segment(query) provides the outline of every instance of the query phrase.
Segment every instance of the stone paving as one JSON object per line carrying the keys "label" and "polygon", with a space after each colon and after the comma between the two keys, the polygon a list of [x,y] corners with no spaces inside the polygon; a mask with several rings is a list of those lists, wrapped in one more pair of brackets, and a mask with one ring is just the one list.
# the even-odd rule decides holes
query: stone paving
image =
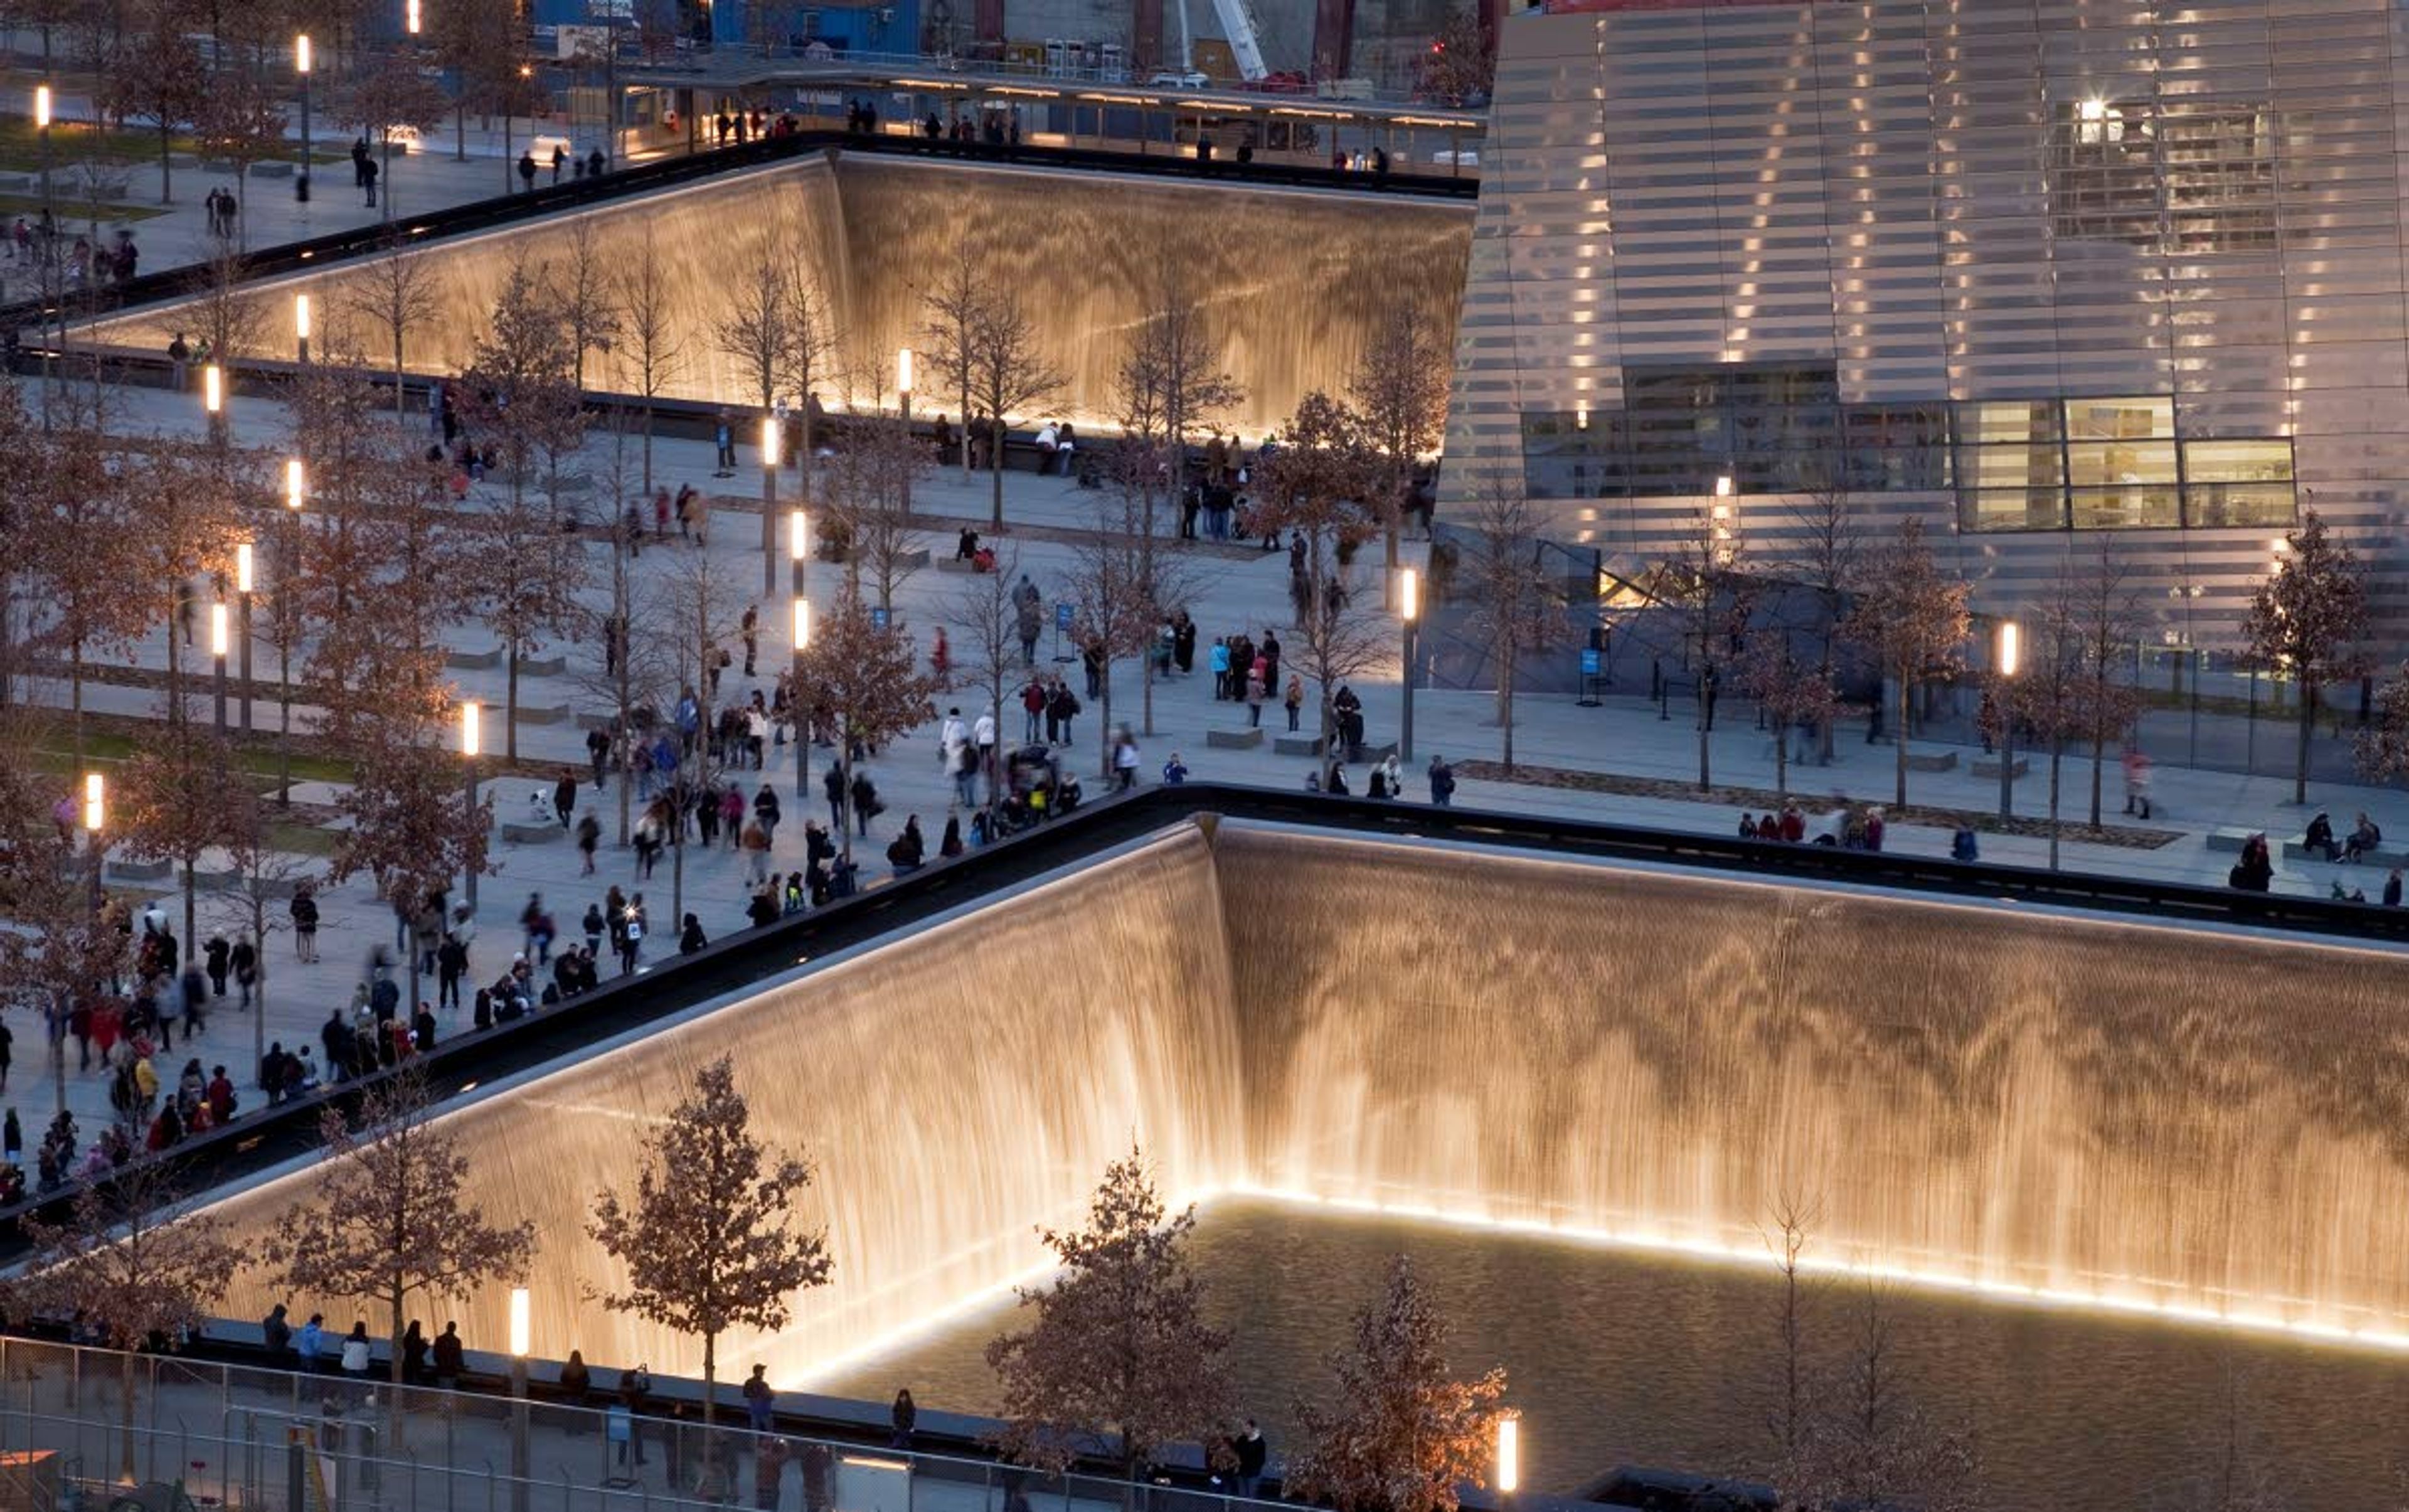
{"label": "stone paving", "polygon": [[[1176,751],[1195,778],[1300,788],[1316,765],[1310,757],[1211,746],[1207,734],[1244,726],[1244,706],[1213,700],[1203,649],[1215,635],[1288,627],[1285,554],[1196,550],[1198,672],[1156,686],[1152,731],[1140,734],[1142,777],[1150,784]],[[325,892],[319,963],[296,963],[288,935],[268,943],[268,1007],[257,1016],[223,1004],[189,1049],[180,1035],[168,1069],[189,1055],[227,1063],[247,1090],[258,1040],[311,1043],[330,1008],[347,1001],[372,946],[392,940],[392,916],[363,881]],[[483,879],[469,980],[492,980],[520,943],[518,918],[530,894],[541,894],[566,932],[613,882],[647,894],[653,925],[645,954],[656,960],[675,940],[670,867],[638,880],[631,852],[614,847],[616,794],[604,796],[605,843],[597,876],[580,877],[576,848],[555,828],[539,842],[498,843],[496,873]],[[2243,826],[2294,835],[2304,822],[2285,781],[2161,764],[2154,786],[2170,842],[2151,848],[2065,842],[2064,866],[2169,880],[2220,884],[2232,858],[2206,842],[2218,827]],[[1677,701],[1666,719],[1645,698],[1620,688],[1593,709],[1560,696],[1519,699],[1516,755],[1531,766],[1610,772],[1680,785],[1695,781],[1695,714]],[[1738,820],[1735,806],[1670,791],[1644,796],[1464,779],[1457,805],[1563,814],[1569,818],[1729,831]],[[758,471],[748,447],[732,478],[715,479],[706,443],[664,439],[655,444],[656,480],[717,492],[709,552],[740,583],[758,581]],[[1000,541],[1054,602],[1074,556],[1068,534],[1093,524],[1100,498],[1064,480],[1015,473],[1007,476],[1007,519],[1040,529]],[[896,742],[869,767],[889,809],[858,852],[865,880],[884,876],[883,847],[905,815],[918,814],[932,855],[951,804],[932,727]],[[1415,696],[1418,737],[1406,789],[1413,801],[1427,797],[1421,767],[1435,753],[1459,762],[1496,756],[1500,742],[1490,693],[1425,689]],[[733,852],[688,850],[677,911],[693,911],[712,937],[743,926],[746,869]],[[895,610],[925,654],[933,628],[949,624],[957,669],[970,656],[960,599],[978,580],[930,567],[901,585]],[[1892,790],[1892,749],[1865,743],[1861,726],[1843,730],[1832,766],[1793,770],[1795,789],[1884,802]],[[1771,742],[1735,700],[1714,740],[1718,781],[1770,789],[1774,781]],[[1969,750],[1953,771],[1914,773],[1911,799],[1982,814],[1997,808],[1997,779],[1975,776]],[[988,480],[941,468],[916,488],[916,506],[931,518],[986,519]],[[578,687],[600,669],[592,641],[546,651],[568,658],[564,675],[523,678],[525,705],[594,707]],[[199,435],[202,422],[193,396],[143,389],[122,396],[129,430]],[[825,812],[816,792],[798,809],[790,748],[773,751],[767,773],[787,807],[772,859],[782,871],[802,867],[801,814]],[[721,698],[741,701],[786,663],[788,613],[782,593],[762,605],[759,677],[730,673]],[[2320,785],[2312,795],[2344,828],[2359,807],[2409,834],[2409,810],[2393,791]],[[570,720],[521,726],[521,757],[585,772],[582,727]],[[10,1096],[32,1131],[54,1101],[37,1035],[24,1034]],[[1392,738],[1399,720],[1398,664],[1393,661],[1355,681],[1374,740]],[[2376,894],[2382,871],[2283,861],[2277,888],[2322,895],[2339,877]],[[287,425],[277,403],[238,397],[230,420],[236,436],[272,448]],[[485,701],[487,749],[501,749],[502,671],[455,671],[463,694]],[[105,714],[156,715],[160,698],[140,688],[93,683],[87,706]],[[1099,792],[1103,700],[1089,699],[1076,725],[1078,768]],[[2048,846],[2040,836],[1984,834],[1984,859],[2042,866]],[[515,777],[487,785],[502,821],[529,822],[538,781]],[[106,1114],[104,1079],[69,1073],[66,1097],[91,1135]],[[1111,720],[1140,726],[1140,670],[1132,660],[1113,669]],[[1946,830],[1894,823],[1890,849],[1945,855]],[[671,541],[648,546],[634,566],[640,579],[658,573],[696,548]],[[200,936],[233,925],[226,897],[203,897]],[[2065,813],[2081,814],[2088,764],[2069,760]],[[2018,785],[2019,813],[2036,813],[2046,783],[2039,764]],[[142,669],[165,667],[164,627],[125,659]],[[1057,664],[1051,631],[1040,643],[1040,668],[1080,679],[1075,663]],[[1378,593],[1375,547],[1357,565],[1359,592]],[[836,568],[814,562],[811,582],[822,602],[834,590]],[[470,626],[453,636],[455,649],[490,649],[491,636]],[[978,700],[967,687],[942,702],[975,719]],[[926,536],[933,558],[952,555],[951,527]],[[2105,776],[2111,821],[2121,802],[2120,777]],[[254,670],[272,681],[275,654],[262,643]],[[473,490],[469,508],[493,508],[498,487]],[[1006,746],[1021,730],[1017,707],[1001,720]],[[257,719],[272,729],[276,705],[263,699]],[[607,548],[586,548],[599,571]]]}

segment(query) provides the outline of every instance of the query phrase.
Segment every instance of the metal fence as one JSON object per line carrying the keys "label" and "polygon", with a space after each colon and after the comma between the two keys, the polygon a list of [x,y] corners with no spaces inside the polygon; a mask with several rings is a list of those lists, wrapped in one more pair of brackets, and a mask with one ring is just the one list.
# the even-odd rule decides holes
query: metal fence
{"label": "metal fence", "polygon": [[1078,1476],[1048,1476],[975,1458],[747,1430],[737,1408],[706,1436],[694,1402],[656,1403],[643,1416],[487,1393],[402,1388],[338,1376],[262,1370],[8,1339],[0,1346],[0,1501],[30,1512],[108,1508],[128,1486],[179,1484],[197,1505],[253,1512],[678,1512],[746,1505],[762,1512],[1122,1512],[1135,1502],[1151,1512],[1237,1512],[1261,1505],[1234,1497]]}

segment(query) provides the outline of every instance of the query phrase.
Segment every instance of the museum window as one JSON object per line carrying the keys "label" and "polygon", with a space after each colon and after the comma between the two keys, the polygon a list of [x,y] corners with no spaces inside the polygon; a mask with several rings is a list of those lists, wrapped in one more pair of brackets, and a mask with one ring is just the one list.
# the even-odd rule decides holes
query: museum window
{"label": "museum window", "polygon": [[2113,100],[2093,97],[2067,103],[2055,120],[2048,178],[2054,231],[2069,238],[2113,240],[2168,252],[2199,253],[2272,251],[2276,245],[2276,117],[2262,101],[2209,99]]}
{"label": "museum window", "polygon": [[2290,525],[2295,513],[2291,442],[2277,438],[2177,440],[2174,401],[2168,396],[2072,397],[2060,400],[1988,400],[1959,404],[1955,411],[1961,528],[1978,533],[2055,529],[2126,530]]}

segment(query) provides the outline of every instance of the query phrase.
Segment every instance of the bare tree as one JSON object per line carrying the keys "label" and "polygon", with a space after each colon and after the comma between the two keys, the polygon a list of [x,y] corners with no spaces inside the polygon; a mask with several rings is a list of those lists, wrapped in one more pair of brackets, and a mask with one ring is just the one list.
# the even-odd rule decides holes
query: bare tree
{"label": "bare tree", "polygon": [[1943,574],[1926,541],[1919,519],[1904,522],[1897,538],[1872,552],[1864,564],[1854,606],[1842,623],[1841,637],[1865,648],[1895,684],[1897,805],[1906,806],[1911,699],[1914,684],[1926,678],[1950,675],[1960,664],[1969,624],[1968,584]]}
{"label": "bare tree", "polygon": [[1152,643],[1158,614],[1146,580],[1147,555],[1139,531],[1142,484],[1132,477],[1132,468],[1144,465],[1144,452],[1125,446],[1117,450],[1117,486],[1097,503],[1093,526],[1074,541],[1072,564],[1064,579],[1065,595],[1074,607],[1073,638],[1083,656],[1099,663],[1100,711],[1097,724],[1101,775],[1112,776],[1114,665],[1123,657],[1143,656]]}
{"label": "bare tree", "polygon": [[156,131],[161,176],[160,204],[171,203],[171,168],[175,134],[192,124],[202,107],[209,75],[194,37],[201,17],[192,0],[132,0],[116,22],[124,44],[108,50],[108,65],[96,81],[100,108],[120,118],[148,121]]}
{"label": "bare tree", "polygon": [[251,289],[249,263],[232,241],[222,238],[210,243],[204,266],[200,295],[191,304],[195,333],[206,342],[212,360],[227,363],[262,353],[268,316],[261,297]]}
{"label": "bare tree", "polygon": [[387,338],[392,359],[393,396],[396,420],[406,420],[403,384],[408,336],[435,317],[439,310],[439,296],[430,263],[410,252],[397,237],[338,288],[338,303]]}
{"label": "bare tree", "polygon": [[1469,549],[1461,555],[1459,583],[1471,607],[1469,618],[1471,632],[1486,641],[1497,683],[1494,713],[1502,734],[1502,762],[1508,774],[1514,770],[1514,701],[1520,669],[1526,657],[1542,654],[1570,638],[1563,588],[1545,568],[1536,519],[1526,497],[1504,482],[1484,484],[1464,522]]}
{"label": "bare tree", "polygon": [[573,520],[550,503],[534,509],[508,508],[473,518],[455,591],[500,641],[506,668],[505,756],[517,760],[520,684],[523,663],[555,640],[580,638],[591,621],[582,597],[591,576],[584,541],[577,535]]}
{"label": "bare tree", "polygon": [[1780,1486],[1796,1486],[1804,1473],[1817,1396],[1807,1356],[1807,1328],[1810,1299],[1803,1274],[1804,1260],[1821,1209],[1797,1194],[1785,1190],[1776,1198],[1765,1239],[1782,1279],[1782,1294],[1776,1316],[1777,1373],[1766,1421],[1775,1458],[1775,1481]]}
{"label": "bare tree", "polygon": [[[446,105],[441,92],[423,76],[413,61],[397,54],[364,67],[336,97],[335,120],[343,126],[355,128],[380,150],[382,214],[392,220],[395,187],[391,171],[393,139],[397,129],[426,130],[438,123]],[[497,7],[437,7],[439,16],[456,9],[483,11]]]}
{"label": "bare tree", "polygon": [[135,1412],[138,1352],[202,1328],[217,1313],[243,1257],[225,1220],[194,1211],[171,1161],[146,1160],[120,1169],[109,1180],[79,1191],[64,1224],[31,1217],[22,1221],[36,1256],[11,1289],[13,1309],[77,1322],[105,1346],[120,1351],[120,1480],[136,1480]]}
{"label": "bare tree", "polygon": [[1880,1286],[1868,1283],[1862,1294],[1857,1333],[1846,1368],[1823,1391],[1827,1405],[1809,1429],[1802,1480],[1782,1490],[1792,1501],[1809,1507],[1911,1505],[1935,1512],[1969,1512],[1979,1504],[1979,1466],[1970,1435],[1960,1426],[1935,1421],[1908,1391]]}
{"label": "bare tree", "polygon": [[891,614],[895,591],[921,566],[925,554],[908,511],[912,486],[929,471],[928,449],[899,418],[882,413],[874,403],[855,411],[848,425],[845,445],[831,461],[824,484],[825,506],[819,526],[829,545],[844,547],[851,593],[862,593],[865,575],[882,610]]}
{"label": "bare tree", "polygon": [[[366,1092],[353,1120],[331,1106],[321,1115],[320,1132],[327,1153],[315,1174],[310,1200],[293,1223],[268,1239],[267,1256],[285,1285],[298,1292],[377,1304],[386,1313],[391,1382],[403,1384],[405,1313],[412,1296],[463,1297],[494,1283],[515,1281],[527,1274],[537,1246],[533,1224],[494,1224],[469,1197],[469,1157],[455,1134],[441,1128],[430,1091],[416,1069],[406,1066]],[[388,1443],[401,1444],[401,1399],[398,1390],[389,1399]]]}
{"label": "bare tree", "polygon": [[1086,1452],[1117,1455],[1125,1477],[1133,1481],[1163,1444],[1204,1435],[1227,1422],[1233,1399],[1224,1359],[1230,1336],[1204,1321],[1204,1286],[1190,1268],[1187,1246],[1194,1226],[1193,1208],[1168,1216],[1141,1154],[1134,1146],[1126,1159],[1111,1163],[1094,1195],[1085,1229],[1040,1234],[1061,1266],[1049,1288],[1019,1290],[1021,1306],[1032,1314],[1027,1330],[1000,1335],[985,1351],[1003,1386],[1001,1447],[1015,1461],[1059,1473]]}
{"label": "bare tree", "polygon": [[668,385],[677,378],[685,367],[684,326],[672,309],[673,284],[662,262],[652,230],[648,225],[638,258],[620,274],[615,322],[625,339],[615,348],[621,368],[644,401],[642,483],[646,497],[653,491],[654,405]]}
{"label": "bare tree", "polygon": [[2275,570],[2255,592],[2242,628],[2255,665],[2291,675],[2301,689],[2295,770],[2295,803],[2305,803],[2310,745],[2321,687],[2328,682],[2362,675],[2367,662],[2362,641],[2367,629],[2367,590],[2364,566],[2347,544],[2334,539],[2316,509],[2308,508],[2290,533]]}
{"label": "bare tree", "polygon": [[1335,697],[1342,684],[1382,661],[1391,647],[1390,632],[1378,617],[1355,606],[1340,560],[1372,534],[1375,516],[1364,501],[1378,488],[1378,459],[1364,440],[1359,420],[1346,406],[1318,393],[1306,396],[1288,427],[1288,439],[1273,458],[1262,464],[1256,484],[1259,521],[1265,531],[1287,531],[1305,540],[1304,573],[1291,581],[1291,596],[1304,643],[1303,666],[1318,684],[1324,756],[1337,759]]}
{"label": "bare tree", "polygon": [[512,265],[484,335],[477,344],[470,366],[458,380],[462,409],[472,429],[497,441],[507,475],[512,512],[521,509],[525,486],[537,456],[572,447],[583,433],[583,410],[571,374],[575,361],[568,322],[559,300],[536,271],[521,260]]}
{"label": "bare tree", "polygon": [[30,487],[9,490],[12,523],[22,527],[10,536],[26,549],[10,555],[29,578],[29,600],[45,608],[48,621],[35,630],[32,650],[66,652],[73,723],[73,756],[79,770],[83,763],[85,675],[89,653],[129,650],[154,621],[155,606],[125,589],[142,569],[142,513],[129,489],[120,461],[97,428],[72,423],[54,429],[44,442],[34,442],[14,388],[0,393],[0,447],[36,465]]}
{"label": "bare tree", "polygon": [[1685,657],[1695,669],[1696,687],[1699,787],[1702,792],[1711,788],[1711,736],[1724,662],[1735,630],[1746,621],[1744,584],[1735,568],[1743,546],[1738,511],[1728,499],[1718,497],[1696,505],[1684,529],[1672,538],[1671,550],[1650,576],[1652,597],[1670,610],[1681,631]]}
{"label": "bare tree", "polygon": [[1003,530],[1003,436],[1008,416],[1057,396],[1066,381],[1062,371],[1051,364],[1041,339],[1041,326],[1031,315],[1018,291],[999,281],[988,284],[978,299],[966,333],[970,345],[970,391],[996,429],[991,471],[991,528]]}
{"label": "bare tree", "polygon": [[584,363],[589,351],[608,355],[622,328],[619,310],[596,223],[586,216],[571,221],[567,258],[555,290],[559,317],[566,324],[572,352],[571,383],[581,394],[584,387]]}
{"label": "bare tree", "polygon": [[232,168],[238,209],[235,223],[237,246],[247,227],[248,216],[243,212],[245,188],[252,165],[277,157],[283,150],[286,119],[280,97],[267,87],[255,72],[245,67],[217,69],[199,96],[194,115],[195,133],[205,158],[223,161]]}
{"label": "bare tree", "polygon": [[1398,567],[1400,525],[1421,459],[1436,450],[1444,429],[1452,358],[1443,336],[1416,307],[1399,297],[1383,307],[1349,382],[1349,395],[1385,467],[1378,500],[1386,539],[1386,565],[1392,579]]}
{"label": "bare tree", "polygon": [[[955,626],[964,684],[985,689],[989,714],[997,721],[1000,746],[1003,742],[1005,713],[1003,701],[1006,684],[1017,680],[1025,670],[1020,635],[1021,609],[1014,598],[1020,572],[1018,550],[1007,542],[997,551],[994,570],[973,575],[954,595],[949,619]],[[991,806],[999,774],[992,770],[983,773]]]}
{"label": "bare tree", "polygon": [[926,368],[943,376],[959,405],[964,427],[959,464],[965,482],[971,478],[973,456],[967,428],[975,406],[977,330],[991,295],[991,281],[977,249],[968,240],[959,243],[935,281],[922,294],[925,310],[920,359]]}
{"label": "bare tree", "polygon": [[1492,1460],[1498,1408],[1507,1380],[1501,1367],[1467,1382],[1451,1375],[1446,1357],[1449,1329],[1435,1303],[1421,1289],[1408,1260],[1400,1254],[1391,1260],[1382,1297],[1355,1315],[1352,1347],[1331,1358],[1338,1387],[1328,1407],[1308,1397],[1296,1404],[1303,1446],[1289,1461],[1282,1490],[1305,1501],[1329,1504],[1341,1512],[1455,1512],[1461,1484],[1479,1485]]}
{"label": "bare tree", "polygon": [[[1864,550],[1863,534],[1849,489],[1837,481],[1820,482],[1784,503],[1789,551],[1773,568],[1773,574],[1806,594],[1815,607],[1815,615],[1808,627],[1816,648],[1815,670],[1825,685],[1839,687],[1838,645],[1852,586],[1857,577]],[[1819,759],[1828,763],[1833,755],[1834,727],[1828,719],[1819,728]]]}
{"label": "bare tree", "polygon": [[[398,910],[413,910],[468,871],[488,872],[492,799],[469,803],[459,757],[431,743],[435,733],[422,723],[386,717],[377,737],[368,733],[376,727],[362,719],[354,724],[364,741],[354,782],[338,799],[338,809],[349,823],[332,859],[329,878],[339,884],[363,873],[374,878],[379,895]],[[410,1001],[419,1001],[421,985],[418,954],[410,952]],[[391,697],[407,704],[423,696],[405,688]],[[371,690],[363,701],[377,699]]]}
{"label": "bare tree", "polygon": [[1843,708],[1827,669],[1810,649],[1802,651],[1786,625],[1775,624],[1751,626],[1736,665],[1738,690],[1757,701],[1773,733],[1778,795],[1786,799],[1791,736],[1796,729],[1813,729],[1822,740]]}
{"label": "bare tree", "polygon": [[[2141,590],[2104,536],[2096,556],[2080,568],[2062,570],[2050,617],[2062,623],[2054,629],[2063,645],[2072,686],[2064,694],[2065,716],[2056,722],[2066,740],[2088,743],[2091,756],[2089,822],[2096,829],[2101,823],[2104,758],[2109,743],[2122,741],[2139,717],[2142,703],[2141,689],[2119,675],[2142,632],[2144,617]],[[2056,808],[2053,800],[2053,842]]]}
{"label": "bare tree", "polygon": [[603,1305],[703,1341],[704,1430],[714,1426],[718,1340],[734,1327],[773,1332],[786,1327],[795,1294],[828,1282],[833,1270],[824,1233],[796,1229],[793,1209],[812,1182],[812,1169],[802,1158],[768,1147],[756,1133],[728,1056],[701,1068],[685,1097],[644,1138],[635,1192],[624,1199],[615,1190],[598,1193],[586,1232],[620,1265],[613,1285],[589,1290]]}

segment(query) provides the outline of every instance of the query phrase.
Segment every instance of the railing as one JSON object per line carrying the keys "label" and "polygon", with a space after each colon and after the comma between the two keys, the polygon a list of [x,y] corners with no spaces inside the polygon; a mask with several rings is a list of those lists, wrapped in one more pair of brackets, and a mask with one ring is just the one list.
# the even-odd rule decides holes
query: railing
{"label": "railing", "polygon": [[370,1506],[412,1512],[697,1512],[738,1503],[773,1512],[1122,1512],[1132,1504],[1162,1512],[1246,1512],[1263,1505],[1214,1491],[1078,1475],[1051,1476],[971,1456],[887,1446],[879,1430],[852,1438],[783,1431],[751,1433],[743,1409],[726,1410],[707,1436],[693,1401],[655,1399],[651,1412],[629,1414],[496,1394],[435,1390],[9,1339],[0,1339],[0,1452],[52,1451],[75,1468],[62,1501],[121,1482],[180,1482],[195,1501],[246,1512],[320,1512]]}

